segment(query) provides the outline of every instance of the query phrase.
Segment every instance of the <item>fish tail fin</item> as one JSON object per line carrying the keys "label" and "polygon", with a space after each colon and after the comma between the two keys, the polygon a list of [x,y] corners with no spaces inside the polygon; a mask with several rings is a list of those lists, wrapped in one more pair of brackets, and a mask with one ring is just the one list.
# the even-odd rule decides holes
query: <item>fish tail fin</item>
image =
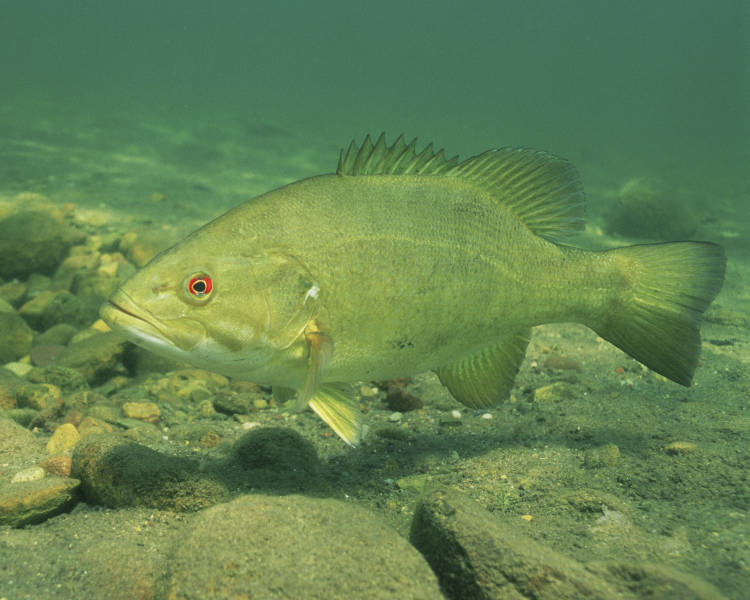
{"label": "fish tail fin", "polygon": [[608,251],[623,278],[623,290],[593,327],[597,333],[652,370],[684,386],[689,386],[698,362],[700,347],[699,327],[701,316],[718,293],[723,283],[726,259],[723,249],[716,244],[705,242],[673,242],[669,243],[637,245]]}

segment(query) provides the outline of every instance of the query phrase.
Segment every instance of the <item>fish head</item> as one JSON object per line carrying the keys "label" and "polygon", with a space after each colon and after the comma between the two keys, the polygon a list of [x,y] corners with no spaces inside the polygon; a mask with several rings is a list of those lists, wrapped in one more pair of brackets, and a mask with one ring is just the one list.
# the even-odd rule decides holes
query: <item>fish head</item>
{"label": "fish head", "polygon": [[320,288],[299,260],[280,251],[233,252],[228,248],[205,255],[195,243],[188,239],[155,258],[124,283],[101,308],[100,315],[113,329],[131,341],[156,353],[229,375],[251,377],[304,336],[304,330],[316,315]]}

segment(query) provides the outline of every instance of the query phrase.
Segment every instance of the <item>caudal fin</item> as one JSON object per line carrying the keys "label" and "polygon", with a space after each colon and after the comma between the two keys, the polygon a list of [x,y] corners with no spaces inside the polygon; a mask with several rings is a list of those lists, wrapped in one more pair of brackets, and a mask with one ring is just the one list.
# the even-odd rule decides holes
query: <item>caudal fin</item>
{"label": "caudal fin", "polygon": [[626,283],[626,287],[605,316],[594,328],[600,336],[609,341],[654,371],[682,385],[690,385],[698,360],[700,348],[699,328],[701,316],[720,290],[723,282],[726,261],[723,249],[715,244],[704,242],[674,242],[671,243],[639,245],[612,250],[614,260]]}

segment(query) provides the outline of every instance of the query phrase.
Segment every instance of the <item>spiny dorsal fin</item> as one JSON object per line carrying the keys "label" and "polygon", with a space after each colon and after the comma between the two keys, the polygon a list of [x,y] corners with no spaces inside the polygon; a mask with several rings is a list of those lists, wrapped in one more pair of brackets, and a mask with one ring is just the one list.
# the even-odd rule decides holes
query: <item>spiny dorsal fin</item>
{"label": "spiny dorsal fin", "polygon": [[402,134],[390,147],[386,145],[385,134],[381,133],[374,146],[368,134],[360,147],[353,140],[346,151],[342,150],[340,154],[337,170],[337,175],[398,175],[402,174],[421,175],[440,175],[458,163],[458,156],[448,159],[444,158],[442,149],[434,153],[431,143],[420,152],[416,152],[416,138],[407,144]]}
{"label": "spiny dorsal fin", "polygon": [[359,147],[353,140],[347,150],[341,152],[337,169],[338,175],[413,175],[457,177],[472,182],[483,189],[495,199],[509,208],[536,234],[546,238],[559,241],[584,228],[584,195],[577,171],[569,162],[544,152],[525,149],[505,148],[490,150],[460,162],[457,157],[445,159],[443,149],[435,152],[431,143],[420,152],[416,151],[416,138],[407,144],[402,134],[390,147],[386,145],[385,134],[381,134],[374,145],[368,135]]}

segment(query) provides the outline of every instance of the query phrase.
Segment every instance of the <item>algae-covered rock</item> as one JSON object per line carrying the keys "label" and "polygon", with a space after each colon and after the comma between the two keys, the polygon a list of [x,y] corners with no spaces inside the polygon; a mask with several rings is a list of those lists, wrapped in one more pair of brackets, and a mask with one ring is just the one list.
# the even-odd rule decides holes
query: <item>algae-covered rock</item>
{"label": "algae-covered rock", "polygon": [[113,507],[128,506],[139,506],[182,511],[191,511],[206,507],[226,498],[228,494],[224,486],[214,478],[202,472],[196,461],[161,453],[113,433],[86,436],[78,442],[73,453],[72,476],[82,480],[81,490],[87,502]]}
{"label": "algae-covered rock", "polygon": [[684,199],[667,191],[664,185],[660,182],[643,178],[636,178],[625,183],[618,193],[618,198],[605,220],[604,227],[609,232],[636,238],[660,240],[678,240],[689,239],[697,230],[697,220]]}
{"label": "algae-covered rock", "polygon": [[31,273],[52,273],[59,263],[64,259],[69,248],[72,244],[71,232],[65,224],[43,212],[22,211],[0,220],[0,255],[3,259],[0,263],[0,277],[12,278],[17,277],[24,278]]}
{"label": "algae-covered rock", "polygon": [[221,598],[245,598],[331,600],[408,598],[426,600],[442,598],[436,578],[420,554],[400,536],[367,511],[342,501],[294,496],[277,497],[252,495],[213,507],[196,515],[177,548],[169,566],[168,597],[186,599]]}
{"label": "algae-covered rock", "polygon": [[652,598],[662,600],[724,600],[725,598],[715,587],[693,575],[681,572],[666,566],[647,562],[604,561],[588,563],[587,568],[591,571],[605,578],[622,592],[624,597],[645,598]]}
{"label": "algae-covered rock", "polygon": [[292,429],[272,427],[259,427],[251,430],[235,442],[233,449],[236,463],[243,469],[251,471],[249,478],[256,484],[264,487],[283,488],[298,488],[313,481],[317,477],[320,467],[318,457],[314,445]]}
{"label": "algae-covered rock", "polygon": [[29,382],[36,383],[46,383],[55,385],[65,392],[73,392],[86,389],[88,385],[82,374],[77,370],[67,367],[55,365],[40,367],[34,368],[28,372],[26,377]]}
{"label": "algae-covered rock", "polygon": [[26,355],[31,351],[34,333],[22,317],[14,313],[6,313],[4,312],[0,314],[0,364],[14,361]]}
{"label": "algae-covered rock", "polygon": [[10,484],[0,487],[0,525],[7,525],[18,527],[29,524],[38,523],[72,508],[78,500],[77,491],[80,482],[75,479],[51,476],[36,480]]}
{"label": "algae-covered rock", "polygon": [[498,518],[467,497],[458,493],[441,490],[432,493],[422,499],[415,513],[410,536],[412,542],[424,555],[440,579],[443,591],[451,598],[459,599],[472,598],[483,599],[534,598],[538,600],[573,600],[584,597],[619,600],[622,596],[603,579],[588,572],[583,565],[540,544],[523,533],[520,528]]}
{"label": "algae-covered rock", "polygon": [[96,333],[79,342],[75,342],[68,346],[56,362],[60,366],[73,368],[82,374],[89,384],[94,385],[101,383],[114,374],[116,368],[124,356],[128,347],[125,340],[113,333]]}

